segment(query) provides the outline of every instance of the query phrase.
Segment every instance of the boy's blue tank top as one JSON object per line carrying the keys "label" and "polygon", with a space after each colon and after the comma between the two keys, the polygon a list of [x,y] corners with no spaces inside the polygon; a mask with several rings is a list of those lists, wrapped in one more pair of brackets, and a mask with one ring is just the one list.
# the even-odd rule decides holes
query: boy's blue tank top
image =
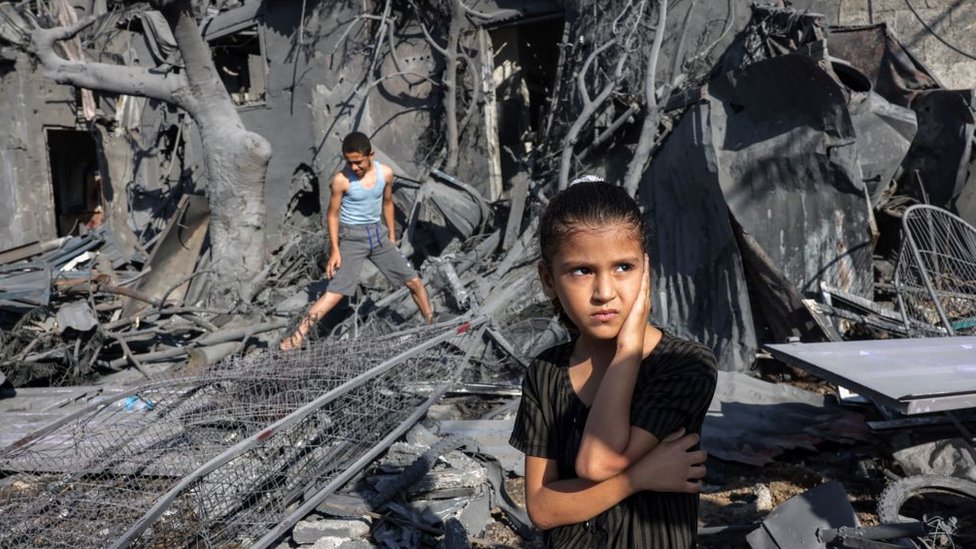
{"label": "boy's blue tank top", "polygon": [[344,194],[340,206],[339,220],[343,224],[365,224],[376,223],[381,220],[381,209],[384,189],[386,185],[383,168],[380,162],[373,160],[376,182],[373,187],[368,189],[363,187],[361,179],[349,170],[348,172],[350,187]]}

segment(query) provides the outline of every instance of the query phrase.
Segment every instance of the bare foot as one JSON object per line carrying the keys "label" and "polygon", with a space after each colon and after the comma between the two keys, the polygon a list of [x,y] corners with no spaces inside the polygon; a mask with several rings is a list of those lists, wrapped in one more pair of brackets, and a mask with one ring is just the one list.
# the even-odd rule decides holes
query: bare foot
{"label": "bare foot", "polygon": [[279,345],[279,349],[282,351],[289,351],[295,349],[300,348],[304,340],[304,336],[301,333],[297,332],[282,340]]}

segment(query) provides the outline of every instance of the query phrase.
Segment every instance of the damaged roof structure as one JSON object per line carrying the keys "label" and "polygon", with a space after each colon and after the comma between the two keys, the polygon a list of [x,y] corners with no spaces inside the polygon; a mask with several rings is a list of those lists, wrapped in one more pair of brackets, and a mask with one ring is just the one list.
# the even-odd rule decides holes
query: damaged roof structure
{"label": "damaged roof structure", "polygon": [[[549,196],[578,174],[597,173],[637,195],[648,222],[655,324],[711,346],[719,360],[720,384],[704,426],[703,445],[717,459],[764,467],[785,453],[872,441],[866,409],[837,407],[829,397],[755,377],[770,355],[909,414],[971,407],[976,387],[961,386],[958,373],[976,365],[967,349],[976,327],[976,186],[972,181],[973,91],[946,89],[885,23],[832,27],[823,15],[774,3],[755,6],[658,0],[598,2],[418,1],[351,2],[203,0],[149,3],[53,0],[0,5],[0,119],[6,120],[0,159],[0,371],[2,415],[16,419],[0,446],[0,546],[309,545],[327,537],[372,539],[365,546],[476,546],[494,508],[526,539],[532,527],[505,487],[521,465],[502,448],[515,411],[521,371],[538,351],[566,338],[535,278],[537,216]],[[395,169],[396,220],[404,254],[417,264],[442,323],[421,328],[408,291],[391,289],[370,265],[348,306],[327,318],[307,349],[285,354],[270,350],[324,288],[321,265],[328,237],[321,224],[342,136],[355,128],[369,132],[379,159]],[[867,338],[914,347],[916,338],[951,336],[959,358],[920,396],[945,405],[930,407],[835,366],[811,368],[810,352],[834,353]],[[441,403],[445,396],[479,398],[494,407],[481,422],[466,422]],[[855,526],[844,508],[830,527]],[[808,497],[844,498],[831,488]],[[776,542],[754,533],[753,548]],[[876,361],[879,377],[895,367]]]}

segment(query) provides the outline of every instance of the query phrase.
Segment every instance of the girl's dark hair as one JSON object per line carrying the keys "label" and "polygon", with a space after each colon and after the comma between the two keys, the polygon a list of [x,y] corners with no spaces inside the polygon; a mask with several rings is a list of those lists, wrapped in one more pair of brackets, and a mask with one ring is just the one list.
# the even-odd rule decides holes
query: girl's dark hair
{"label": "girl's dark hair", "polygon": [[624,189],[601,181],[583,181],[572,185],[554,195],[543,211],[540,223],[539,240],[542,259],[549,264],[566,236],[577,230],[589,228],[602,228],[610,225],[621,224],[632,227],[640,241],[642,249],[645,249],[645,227],[642,215],[636,202]]}
{"label": "girl's dark hair", "polygon": [[372,152],[371,142],[366,134],[359,132],[352,132],[343,138],[342,147],[342,154],[359,153],[366,156]]}

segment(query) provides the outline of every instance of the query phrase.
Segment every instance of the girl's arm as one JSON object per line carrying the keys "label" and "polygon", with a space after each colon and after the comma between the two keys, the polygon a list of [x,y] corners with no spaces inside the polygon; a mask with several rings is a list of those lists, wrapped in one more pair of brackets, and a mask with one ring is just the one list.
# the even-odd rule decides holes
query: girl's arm
{"label": "girl's arm", "polygon": [[579,478],[569,479],[559,479],[556,461],[540,457],[526,456],[525,469],[525,482],[526,504],[530,520],[541,529],[549,529],[558,526],[583,522],[600,514],[634,493],[645,490],[669,492],[697,493],[701,486],[692,480],[703,478],[705,471],[703,464],[706,457],[702,450],[689,451],[699,440],[698,434],[684,435],[677,433],[664,439],[654,449],[622,473],[598,482]]}
{"label": "girl's arm", "polygon": [[602,481],[619,474],[653,449],[658,443],[657,437],[640,428],[632,427],[630,418],[631,402],[643,355],[649,308],[649,261],[645,253],[640,290],[636,300],[617,337],[616,353],[603,376],[593,401],[583,433],[580,448],[576,462],[576,472],[579,477],[595,481]]}

